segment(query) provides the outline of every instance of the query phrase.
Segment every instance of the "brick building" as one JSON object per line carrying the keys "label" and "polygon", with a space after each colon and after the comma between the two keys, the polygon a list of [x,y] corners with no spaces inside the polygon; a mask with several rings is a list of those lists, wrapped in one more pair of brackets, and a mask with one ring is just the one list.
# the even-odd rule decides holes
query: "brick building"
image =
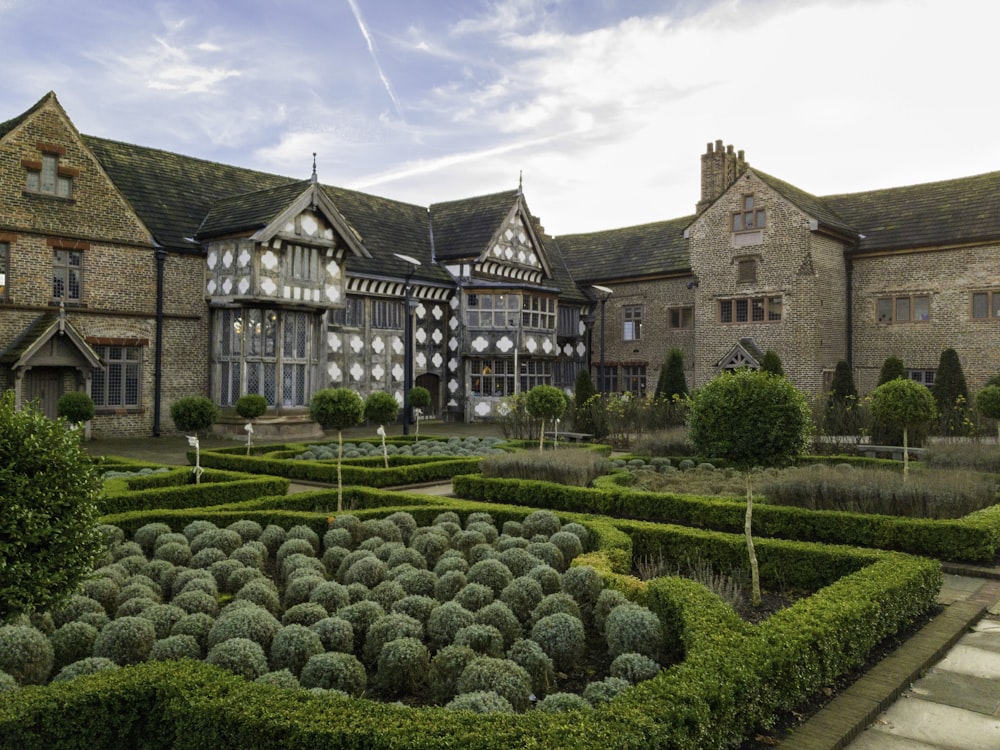
{"label": "brick building", "polygon": [[466,420],[494,418],[503,398],[545,382],[571,391],[580,368],[588,366],[607,392],[652,390],[669,349],[684,351],[689,386],[701,385],[722,369],[757,365],[764,352],[774,350],[796,386],[815,394],[826,388],[838,359],[851,362],[860,390],[870,390],[886,355],[901,356],[913,378],[930,384],[941,350],[955,347],[973,388],[1000,370],[996,328],[1000,320],[1000,215],[995,209],[1000,173],[858,194],[818,197],[751,167],[742,154],[716,141],[702,157],[701,196],[692,215],[646,225],[555,238],[546,235],[518,189],[423,207],[322,184],[316,173],[298,180],[79,134],[52,92],[16,118],[0,123],[0,388],[13,390],[19,403],[35,399],[51,415],[62,392],[81,389],[95,399],[94,435],[148,435],[173,430],[168,405],[182,396],[207,395],[225,409],[247,392],[264,395],[272,417],[303,415],[315,390],[330,386],[392,393],[402,404],[406,381],[429,388],[436,416]]}

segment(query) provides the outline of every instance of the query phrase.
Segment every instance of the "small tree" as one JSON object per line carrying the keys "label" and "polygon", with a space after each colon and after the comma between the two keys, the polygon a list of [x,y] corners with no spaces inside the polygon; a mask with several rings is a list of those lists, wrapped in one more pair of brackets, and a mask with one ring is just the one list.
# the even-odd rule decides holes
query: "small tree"
{"label": "small tree", "polygon": [[746,496],[745,533],[751,572],[753,605],[759,605],[761,598],[758,566],[752,536],[752,472],[759,467],[780,466],[791,462],[808,444],[812,425],[807,400],[787,379],[766,372],[743,369],[717,376],[695,394],[688,415],[688,438],[700,456],[717,457],[730,461],[746,475]]}
{"label": "small tree", "polygon": [[74,592],[104,552],[103,538],[97,527],[99,513],[96,503],[103,484],[89,456],[80,448],[79,433],[48,419],[32,405],[16,411],[13,390],[0,395],[0,523],[0,622],[8,620],[14,615],[48,607]]}
{"label": "small tree", "polygon": [[778,354],[772,350],[767,350],[762,358],[760,365],[760,369],[765,372],[784,377],[784,373],[781,360]]}
{"label": "small tree", "polygon": [[208,430],[216,420],[218,416],[218,408],[209,398],[200,396],[192,396],[178,399],[170,405],[170,415],[177,429],[182,432],[202,433]]}
{"label": "small tree", "polygon": [[826,406],[824,417],[824,428],[827,434],[840,435],[856,427],[852,420],[848,420],[848,415],[857,406],[858,394],[853,378],[852,367],[844,360],[839,360],[836,365]]}
{"label": "small tree", "polygon": [[395,398],[386,392],[377,391],[370,394],[364,402],[364,415],[367,420],[380,424],[379,433],[382,444],[385,468],[388,468],[388,459],[385,438],[386,434],[385,424],[393,422],[397,419],[400,407]]}
{"label": "small tree", "polygon": [[342,430],[360,424],[364,415],[364,402],[356,392],[345,388],[327,388],[316,392],[310,402],[310,417],[321,425],[324,430],[336,429],[338,433],[338,451],[337,472],[338,502],[337,509],[338,513],[342,511],[342,463],[343,449]]}
{"label": "small tree", "polygon": [[878,386],[872,394],[871,401],[872,416],[881,423],[896,427],[902,430],[904,467],[903,472],[904,482],[908,475],[908,434],[910,430],[924,425],[936,417],[936,405],[929,389],[909,379],[895,379]]}
{"label": "small tree", "polygon": [[94,417],[95,409],[93,401],[89,395],[80,391],[73,391],[62,394],[57,403],[57,416],[65,419],[70,423],[75,425],[89,421]]}
{"label": "small tree", "polygon": [[880,372],[877,385],[881,385],[893,380],[907,377],[906,369],[903,360],[894,355],[890,355],[883,363]]}
{"label": "small tree", "polygon": [[247,432],[247,455],[249,456],[251,451],[253,435],[253,428],[252,424],[255,419],[265,413],[267,409],[267,402],[264,396],[257,394],[245,394],[237,399],[235,405],[235,409],[238,415],[243,418],[249,420],[245,428]]}
{"label": "small tree", "polygon": [[[902,431],[881,422],[873,416],[871,434],[871,439],[874,444],[889,445],[899,445],[902,440]],[[884,361],[879,374],[877,385],[879,386],[896,379],[907,379],[907,373],[903,360],[892,354]]]}
{"label": "small tree", "polygon": [[684,373],[684,355],[680,349],[674,348],[669,351],[659,376],[654,396],[658,399],[663,398],[673,402],[675,396],[683,398],[688,392],[686,380]]}
{"label": "small tree", "polygon": [[416,386],[411,388],[408,394],[409,405],[416,410],[414,415],[416,428],[415,433],[415,441],[419,441],[419,428],[421,412],[430,406],[432,401],[430,392],[427,388],[420,386]]}
{"label": "small tree", "polygon": [[558,420],[566,410],[566,397],[560,389],[554,386],[546,385],[539,385],[532,388],[526,396],[526,408],[529,415],[534,418],[541,420],[539,450],[542,451],[544,447],[544,429],[546,420]]}
{"label": "small tree", "polygon": [[988,385],[977,394],[975,402],[978,410],[984,417],[991,419],[998,420],[997,425],[998,445],[1000,445],[1000,384]]}
{"label": "small tree", "polygon": [[963,369],[957,353],[954,349],[948,348],[941,353],[931,392],[935,400],[940,418],[941,433],[945,435],[954,435],[962,432],[967,413],[968,401],[968,391]]}
{"label": "small tree", "polygon": [[590,416],[590,412],[586,404],[597,392],[589,370],[581,367],[575,379],[574,392],[574,426],[578,432],[593,433],[594,429],[593,421]]}

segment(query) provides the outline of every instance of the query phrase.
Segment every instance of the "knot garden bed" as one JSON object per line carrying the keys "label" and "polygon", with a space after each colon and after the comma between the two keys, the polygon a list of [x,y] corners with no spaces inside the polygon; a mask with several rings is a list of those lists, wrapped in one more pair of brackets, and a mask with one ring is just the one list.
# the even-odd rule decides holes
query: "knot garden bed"
{"label": "knot garden bed", "polygon": [[[531,709],[518,713],[478,713],[393,703],[258,684],[211,665],[188,660],[144,663],[52,684],[0,693],[0,745],[25,748],[100,747],[242,748],[246,746],[404,748],[479,747],[651,748],[722,748],[735,746],[757,728],[769,726],[780,711],[793,709],[815,691],[862,663],[881,640],[902,630],[933,606],[941,578],[937,562],[895,553],[770,539],[757,539],[762,578],[812,593],[758,625],[746,624],[726,604],[700,584],[671,576],[643,582],[629,575],[634,557],[651,554],[680,563],[696,555],[723,570],[741,567],[746,552],[742,536],[682,527],[558,511],[562,524],[576,524],[587,530],[588,549],[571,564],[593,567],[606,587],[655,613],[663,627],[664,647],[674,658],[660,673],[589,709],[552,713]],[[302,525],[321,537],[331,529],[329,508],[336,506],[335,492],[324,490],[194,508],[181,506],[119,513],[103,518],[129,538],[149,524],[165,524],[175,535],[197,521],[209,521],[221,528],[242,520],[289,529]],[[420,526],[430,525],[443,513],[454,513],[463,529],[471,513],[488,513],[497,524],[523,524],[532,508],[385,491],[368,487],[345,488],[359,523],[405,511]]]}

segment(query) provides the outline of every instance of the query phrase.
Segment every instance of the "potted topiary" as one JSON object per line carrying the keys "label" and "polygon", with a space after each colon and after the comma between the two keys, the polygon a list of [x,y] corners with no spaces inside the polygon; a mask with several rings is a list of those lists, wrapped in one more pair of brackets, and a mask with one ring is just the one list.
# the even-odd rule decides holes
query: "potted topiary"
{"label": "potted topiary", "polygon": [[207,431],[217,419],[218,413],[218,408],[209,398],[200,396],[181,397],[170,405],[170,415],[177,429],[182,432],[199,434]]}

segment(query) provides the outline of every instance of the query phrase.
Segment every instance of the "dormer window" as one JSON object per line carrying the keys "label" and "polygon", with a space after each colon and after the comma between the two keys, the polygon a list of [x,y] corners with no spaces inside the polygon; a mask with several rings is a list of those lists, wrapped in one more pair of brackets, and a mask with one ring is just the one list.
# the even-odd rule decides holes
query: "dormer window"
{"label": "dormer window", "polygon": [[25,189],[29,192],[40,193],[67,199],[72,198],[73,186],[73,178],[79,174],[79,170],[59,164],[60,158],[65,152],[64,148],[49,144],[37,144],[41,155],[40,160],[24,160],[22,164],[26,171]]}
{"label": "dormer window", "polygon": [[733,214],[732,225],[733,232],[738,232],[758,230],[764,228],[766,224],[766,214],[763,208],[755,207],[754,195],[751,194],[742,196],[742,211]]}

